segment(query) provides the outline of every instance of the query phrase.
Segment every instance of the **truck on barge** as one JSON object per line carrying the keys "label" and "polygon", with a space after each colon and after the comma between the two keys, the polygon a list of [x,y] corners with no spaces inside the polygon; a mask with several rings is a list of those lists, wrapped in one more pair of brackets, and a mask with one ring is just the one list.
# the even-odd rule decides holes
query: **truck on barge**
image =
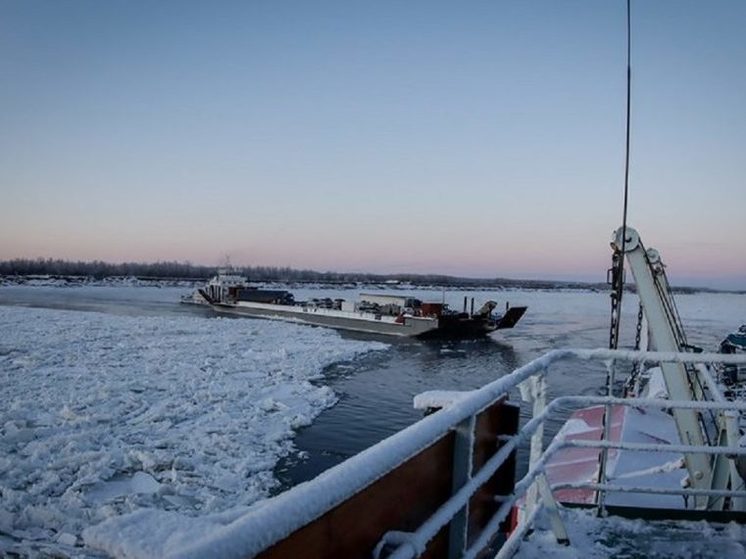
{"label": "truck on barge", "polygon": [[526,306],[512,307],[506,306],[504,314],[496,314],[497,302],[487,301],[475,312],[472,298],[471,312],[467,312],[467,298],[462,312],[453,311],[444,303],[428,303],[411,296],[382,294],[362,294],[357,302],[327,298],[296,301],[293,294],[286,290],[262,289],[251,285],[242,277],[234,274],[220,273],[181,302],[208,305],[220,313],[290,321],[357,332],[424,339],[433,338],[464,339],[483,337],[496,330],[514,327],[526,311]]}

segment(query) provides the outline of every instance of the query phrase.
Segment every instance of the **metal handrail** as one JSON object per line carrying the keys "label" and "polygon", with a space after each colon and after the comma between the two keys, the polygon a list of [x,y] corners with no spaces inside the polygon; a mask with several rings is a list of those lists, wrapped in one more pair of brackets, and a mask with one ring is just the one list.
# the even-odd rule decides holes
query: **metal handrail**
{"label": "metal handrail", "polygon": [[[190,547],[179,550],[179,556],[185,559],[214,555],[216,547],[226,553],[222,556],[240,558],[255,555],[275,544],[343,502],[353,494],[376,481],[447,434],[461,422],[477,414],[502,397],[524,380],[536,374],[553,362],[573,357],[576,350],[553,350],[510,374],[467,394],[452,405],[426,417],[414,424],[324,472],[309,482],[298,485],[266,502],[259,507]],[[223,541],[235,542],[229,549],[223,549]]]}
{"label": "metal handrail", "polygon": [[[500,498],[502,505],[488,526],[495,531],[485,531],[464,557],[474,557],[496,534],[497,529],[504,520],[512,507],[528,492],[528,488],[535,483],[552,457],[561,450],[567,447],[609,449],[626,449],[640,451],[692,452],[713,455],[746,456],[746,447],[699,446],[689,445],[666,445],[642,443],[628,443],[598,440],[599,441],[555,439],[523,478],[518,482],[512,495]],[[607,492],[644,493],[651,494],[693,496],[700,495],[718,497],[746,497],[746,491],[738,490],[709,490],[686,487],[676,488],[663,488],[643,486],[622,486],[605,483],[581,482],[551,484],[551,491],[562,489],[589,489]],[[628,399],[597,397],[562,397],[547,405],[547,411],[559,407],[554,403],[558,400],[583,404],[590,400],[595,404],[602,404],[608,399],[615,405],[620,405],[660,407],[661,402],[668,408],[736,409],[742,411],[746,410],[746,404],[711,402],[692,403],[663,400],[655,400],[648,402],[643,399]],[[512,556],[522,539],[531,527],[534,519],[543,506],[539,503],[510,535],[494,558],[499,559]],[[543,413],[541,419],[546,419],[548,413]]]}
{"label": "metal handrail", "polygon": [[[746,364],[746,356],[710,353],[637,352],[626,350],[592,350],[563,349],[552,351],[477,390],[465,393],[448,406],[328,470],[309,482],[301,484],[270,500],[194,545],[179,550],[179,557],[196,558],[214,554],[218,549],[224,557],[243,557],[255,555],[275,544],[343,502],[352,495],[376,481],[447,434],[464,421],[476,415],[532,377],[544,378],[552,364],[569,359],[608,361],[703,363]],[[474,494],[497,470],[523,442],[536,435],[546,418],[562,403],[567,403],[573,398],[577,404],[594,401],[597,397],[562,397],[548,404],[515,435],[507,439],[498,451],[459,490],[416,530],[409,534],[398,533],[390,542],[399,546],[390,557],[411,558],[421,554],[429,542],[469,501]],[[474,557],[489,544],[514,504],[543,473],[543,466],[551,455],[558,450],[559,441],[554,441],[543,453],[536,464],[532,464],[526,476],[516,484],[514,492],[504,500],[476,541],[464,552],[463,557]],[[647,402],[663,408],[673,403],[666,400]],[[736,405],[728,403],[729,409],[742,409]],[[520,527],[512,536],[519,534],[524,528]],[[705,407],[716,403],[702,402]],[[227,541],[232,542],[230,546],[222,545]],[[634,405],[644,405],[637,400]]]}
{"label": "metal handrail", "polygon": [[[563,396],[550,402],[522,428],[518,434],[508,438],[498,452],[448,501],[414,532],[408,534],[407,542],[390,555],[390,559],[409,559],[419,556],[425,549],[427,544],[461,507],[465,506],[476,490],[494,474],[516,447],[532,437],[532,444],[541,439],[541,426],[547,418],[561,406],[567,404],[590,405],[621,405],[670,409],[680,408],[746,411],[746,404],[723,401],[696,402],[653,399],[582,396]],[[514,388],[532,377],[538,378],[546,376],[550,365],[560,360],[573,357],[585,360],[649,362],[706,363],[746,364],[746,356],[706,353],[642,352],[619,350],[558,350],[558,353],[551,352],[500,380],[505,381],[511,380],[509,388]],[[526,494],[543,472],[547,461],[562,448],[569,446],[582,446],[574,441],[554,441],[529,468],[529,472],[516,484],[513,494],[502,499],[500,507],[476,540],[463,555],[464,559],[476,557],[494,537],[515,503]],[[693,447],[689,445],[666,445],[667,451],[700,452],[711,454],[746,455],[746,450],[732,447]],[[508,557],[528,529],[529,523],[524,522],[511,534],[496,557]],[[678,494],[704,494],[719,495],[719,493],[698,492],[694,489],[682,488]],[[533,519],[542,507],[538,503],[528,515]],[[607,441],[596,441],[587,445],[602,448]],[[528,369],[536,371],[531,375],[525,374]],[[542,363],[538,369],[533,365],[538,362]],[[649,450],[662,450],[658,447]],[[614,486],[608,486],[611,491]]]}
{"label": "metal handrail", "polygon": [[[746,456],[746,447],[708,446],[700,446],[681,444],[658,444],[617,442],[606,440],[575,440],[555,439],[542,454],[540,459],[532,464],[527,474],[517,485],[513,495],[501,499],[502,503],[511,506],[527,492],[523,482],[529,481],[532,486],[546,464],[558,452],[567,447],[584,448],[596,448],[600,450],[623,449],[634,451],[696,453],[712,455],[724,455],[731,459],[737,456]],[[676,401],[659,399],[569,396],[556,398],[537,416],[531,421],[543,421],[558,408],[569,404],[582,405],[616,405],[665,409],[690,409],[746,412],[746,403],[728,401],[721,397],[716,396],[714,401]],[[743,491],[743,484],[735,489],[698,489],[690,487],[666,488],[643,486],[617,485],[601,482],[552,483],[551,491],[562,489],[591,489],[601,493],[614,492],[668,495],[746,498],[746,491]],[[528,516],[513,532],[497,554],[496,558],[510,557],[516,550],[531,524],[541,506],[537,504],[533,510],[529,509]],[[707,355],[702,360],[708,362],[725,362]],[[709,375],[709,371],[699,367],[698,372]],[[488,541],[489,534],[483,534],[482,540]]]}

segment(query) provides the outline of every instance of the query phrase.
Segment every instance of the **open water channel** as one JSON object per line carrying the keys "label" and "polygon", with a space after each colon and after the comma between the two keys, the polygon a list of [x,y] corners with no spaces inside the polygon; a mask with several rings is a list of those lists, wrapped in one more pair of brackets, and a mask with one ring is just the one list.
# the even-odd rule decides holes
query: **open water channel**
{"label": "open water channel", "polygon": [[[282,461],[275,472],[285,488],[306,480],[414,422],[421,417],[421,412],[413,409],[411,400],[417,393],[432,389],[461,390],[474,389],[506,374],[551,349],[566,347],[604,347],[608,344],[609,302],[608,293],[585,291],[564,291],[442,292],[413,289],[406,291],[425,301],[440,301],[443,297],[454,308],[461,308],[464,297],[474,297],[477,307],[487,300],[529,306],[528,312],[513,330],[500,331],[483,340],[454,342],[422,341],[381,337],[374,338],[390,345],[388,349],[367,354],[351,362],[335,364],[328,368],[322,383],[330,386],[339,397],[338,403],[320,414],[311,426],[300,429],[294,442],[301,453]],[[28,306],[107,313],[132,316],[215,315],[211,309],[179,304],[179,298],[189,289],[170,287],[78,287],[12,286],[0,288],[0,305]],[[713,350],[725,335],[746,321],[746,295],[701,293],[676,297],[691,343]],[[605,380],[604,367],[588,364],[562,364],[550,373],[551,395],[599,393]],[[633,294],[625,298],[622,341],[631,346],[638,303]],[[297,300],[320,297],[356,299],[359,291],[343,290],[299,289],[294,291]],[[360,334],[342,333],[346,337],[372,339]]]}

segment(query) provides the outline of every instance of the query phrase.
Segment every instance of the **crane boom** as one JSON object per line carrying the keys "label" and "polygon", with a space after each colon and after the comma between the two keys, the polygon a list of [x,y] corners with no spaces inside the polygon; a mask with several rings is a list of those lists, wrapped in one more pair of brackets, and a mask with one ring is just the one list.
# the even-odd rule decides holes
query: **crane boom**
{"label": "crane boom", "polygon": [[[637,292],[647,320],[651,346],[652,350],[678,352],[686,351],[685,340],[666,281],[660,256],[654,249],[645,250],[638,232],[630,226],[616,230],[612,239],[612,248],[616,251],[622,252],[622,245],[637,287]],[[697,400],[698,398],[684,365],[679,363],[661,363],[661,369],[670,399],[676,400]],[[690,409],[676,409],[673,413],[680,439],[683,444],[702,446],[706,444],[698,411]],[[684,456],[691,485],[698,489],[710,489],[713,475],[711,460],[707,455],[690,453]],[[699,497],[695,500],[697,508],[705,508],[707,504],[707,497]],[[626,239],[622,242],[622,230],[626,232]]]}

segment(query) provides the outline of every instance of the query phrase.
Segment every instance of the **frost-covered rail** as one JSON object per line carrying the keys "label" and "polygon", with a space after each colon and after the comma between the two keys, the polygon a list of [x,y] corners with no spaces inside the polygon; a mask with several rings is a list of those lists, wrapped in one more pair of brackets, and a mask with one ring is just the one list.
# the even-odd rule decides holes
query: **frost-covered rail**
{"label": "frost-covered rail", "polygon": [[[341,539],[364,523],[368,532],[354,537],[362,547],[355,556],[366,557],[375,550],[375,557],[409,558],[422,556],[475,557],[494,542],[521,498],[525,512],[498,553],[499,558],[512,555],[540,510],[549,510],[555,534],[561,541],[567,539],[554,494],[569,484],[549,484],[545,467],[559,451],[572,447],[590,447],[596,452],[627,447],[637,451],[696,453],[733,457],[746,455],[746,450],[733,445],[703,446],[626,443],[604,440],[578,442],[558,437],[545,451],[541,447],[545,420],[564,406],[603,406],[729,410],[730,414],[746,411],[746,404],[722,401],[691,402],[593,397],[563,397],[545,406],[544,382],[554,363],[570,359],[656,363],[660,362],[746,364],[746,356],[700,353],[648,352],[558,349],[475,391],[460,393],[427,393],[417,398],[419,405],[444,406],[417,423],[326,472],[315,479],[287,491],[203,539],[179,550],[178,557],[220,556],[225,557],[277,557],[293,547],[306,550],[308,556],[330,556],[330,543],[318,543],[318,533],[330,533]],[[392,502],[399,508],[418,508],[419,501],[407,502],[387,480],[397,477],[402,469],[422,468],[423,477],[432,457],[417,463],[417,459],[445,442],[451,436],[443,454],[449,462],[446,495],[412,526],[411,520],[386,522],[376,507]],[[510,422],[505,413],[505,395],[522,386],[524,395],[534,402],[534,416],[519,432],[492,435],[491,450],[486,456],[478,444],[485,441],[479,430],[491,419],[484,414],[493,407],[503,408],[497,422]],[[532,449],[529,472],[505,493],[494,490],[519,445],[530,440]],[[610,492],[657,492],[641,485],[607,483],[604,477],[571,487],[583,487],[601,495]],[[683,488],[660,490],[665,493],[704,495],[714,499],[727,493],[733,500],[744,497],[739,492],[716,488],[708,490]],[[492,491],[489,498],[495,506],[486,517],[484,509],[474,509],[474,501],[484,497],[485,487]],[[350,521],[349,502],[359,500],[368,514]],[[387,493],[381,497],[374,495],[376,487]],[[416,476],[407,478],[409,485],[418,482]]]}

